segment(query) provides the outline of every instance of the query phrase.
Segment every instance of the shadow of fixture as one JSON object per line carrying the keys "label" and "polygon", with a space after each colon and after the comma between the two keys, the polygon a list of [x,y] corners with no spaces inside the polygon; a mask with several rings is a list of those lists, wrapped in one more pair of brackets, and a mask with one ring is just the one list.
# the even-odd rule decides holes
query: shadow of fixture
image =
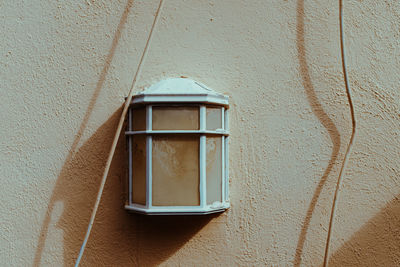
{"label": "shadow of fixture", "polygon": [[298,0],[297,5],[297,31],[296,42],[298,54],[299,65],[302,81],[308,100],[313,112],[329,134],[331,140],[333,145],[331,156],[327,166],[321,178],[313,195],[303,222],[296,249],[294,261],[294,266],[300,266],[301,262],[301,258],[303,251],[306,238],[311,219],[317,203],[322,190],[337,159],[341,143],[340,134],[336,126],[332,120],[324,110],[321,103],[320,103],[316,94],[314,86],[312,82],[306,56],[306,52],[304,35],[305,35],[304,19],[305,15],[304,10],[304,0]]}
{"label": "shadow of fixture", "polygon": [[[82,261],[83,265],[93,266],[97,265],[106,266],[156,266],[171,256],[215,216],[166,216],[156,217],[130,214],[124,210],[123,206],[126,196],[126,172],[127,168],[126,147],[124,135],[122,134],[119,141],[109,173],[109,178],[104,190],[103,196],[90,239]],[[115,128],[119,120],[121,109],[119,109],[90,137],[65,165],[59,177],[54,193],[53,202],[60,201],[64,203],[64,209],[56,227],[63,230],[64,266],[73,266],[79,251],[87,225],[100,181],[103,165],[106,160],[109,145],[103,145],[110,142],[115,133]],[[37,266],[41,262],[35,262]]]}
{"label": "shadow of fixture", "polygon": [[332,255],[329,261],[329,266],[400,266],[400,194],[391,201],[375,216],[371,219],[340,248]]}
{"label": "shadow of fixture", "polygon": [[[221,215],[215,212],[215,214],[203,215],[180,215],[158,216],[132,215],[137,226],[138,233],[135,252],[131,250],[131,257],[136,254],[137,256],[135,266],[157,266],[166,260],[176,252],[181,247],[214,218],[215,218]],[[114,263],[110,260],[110,264]],[[123,263],[121,266],[125,266]]]}

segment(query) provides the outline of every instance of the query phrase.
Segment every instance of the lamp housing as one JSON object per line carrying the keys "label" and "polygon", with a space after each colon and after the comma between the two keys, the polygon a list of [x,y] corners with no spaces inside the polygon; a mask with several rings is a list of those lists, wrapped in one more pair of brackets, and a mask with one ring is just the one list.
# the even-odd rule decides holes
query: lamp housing
{"label": "lamp housing", "polygon": [[229,129],[228,124],[228,97],[212,90],[201,83],[185,78],[171,78],[159,82],[133,97],[129,107],[127,129],[125,133],[127,138],[129,167],[128,176],[128,199],[125,208],[130,211],[139,213],[156,215],[205,214],[225,211],[230,206],[229,199],[229,177],[228,146]]}

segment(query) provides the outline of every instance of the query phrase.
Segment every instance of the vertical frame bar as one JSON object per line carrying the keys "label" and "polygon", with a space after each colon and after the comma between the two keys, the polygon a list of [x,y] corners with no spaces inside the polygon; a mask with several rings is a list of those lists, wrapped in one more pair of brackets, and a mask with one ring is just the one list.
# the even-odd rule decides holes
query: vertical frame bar
{"label": "vertical frame bar", "polygon": [[[129,135],[128,138],[128,162],[129,160],[128,167],[128,184],[129,190],[128,201],[129,205],[132,205],[132,177],[133,173],[132,158],[132,135]],[[129,107],[128,120],[128,131],[132,131],[132,109],[133,108]]]}
{"label": "vertical frame bar", "polygon": [[[206,205],[206,151],[206,137],[203,133],[200,136],[199,162],[200,174],[199,194],[200,192],[200,206],[205,207]],[[206,128],[206,108],[204,105],[200,106],[200,131],[204,131]]]}
{"label": "vertical frame bar", "polygon": [[221,122],[222,126],[221,126],[224,131],[226,127],[225,126],[225,119],[224,121],[225,113],[225,109],[226,108],[222,107],[221,112]]}
{"label": "vertical frame bar", "polygon": [[153,107],[152,105],[148,105],[147,107],[146,105],[146,130],[151,131],[152,129],[152,107]]}
{"label": "vertical frame bar", "polygon": [[[225,200],[223,201],[229,201],[229,136],[226,136],[225,139],[225,152],[224,150],[225,158],[225,172],[224,176],[225,192]],[[229,131],[229,115],[228,110],[225,110],[224,130],[226,131]]]}
{"label": "vertical frame bar", "polygon": [[[152,136],[147,134],[146,139],[146,205],[147,209],[152,207]],[[152,129],[152,106],[150,105],[146,107],[146,130],[151,131]]]}
{"label": "vertical frame bar", "polygon": [[221,189],[222,193],[221,197],[221,201],[223,204],[226,200],[225,193],[226,193],[225,189],[226,185],[225,172],[225,136],[222,136],[221,149],[221,166]]}
{"label": "vertical frame bar", "polygon": [[[226,201],[225,192],[226,181],[225,176],[225,136],[222,136],[221,149],[222,150],[221,153],[222,156],[221,161],[221,173],[222,171],[221,178],[221,202],[223,203]],[[221,109],[221,117],[222,127],[224,131],[225,129],[225,109],[223,106]]]}
{"label": "vertical frame bar", "polygon": [[206,130],[206,107],[203,105],[201,105],[200,108],[200,131],[202,131]]}

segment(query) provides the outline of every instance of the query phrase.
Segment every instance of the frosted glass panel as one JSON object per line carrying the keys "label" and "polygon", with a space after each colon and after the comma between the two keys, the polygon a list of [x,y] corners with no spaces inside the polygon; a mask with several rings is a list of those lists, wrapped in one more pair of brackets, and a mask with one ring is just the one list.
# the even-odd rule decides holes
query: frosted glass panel
{"label": "frosted glass panel", "polygon": [[206,128],[207,130],[211,130],[222,129],[222,113],[221,108],[213,108],[207,107],[206,112]]}
{"label": "frosted glass panel", "polygon": [[153,130],[199,130],[199,107],[153,107]]}
{"label": "frosted glass panel", "polygon": [[153,191],[152,200],[153,206],[197,206],[200,204],[199,195],[199,135],[189,136],[180,136],[153,136],[152,155],[152,185]]}
{"label": "frosted glass panel", "polygon": [[206,165],[207,199],[207,204],[211,204],[216,201],[223,202],[221,201],[222,189],[222,144],[222,137],[217,137],[207,136],[206,141]]}
{"label": "frosted glass panel", "polygon": [[132,176],[133,174],[132,185],[132,194],[133,192],[132,201],[135,203],[146,205],[146,136],[138,135],[133,137],[132,138],[132,167],[133,171]]}
{"label": "frosted glass panel", "polygon": [[143,108],[139,108],[135,109],[132,110],[132,126],[134,131],[145,130],[146,130],[146,109],[144,106]]}

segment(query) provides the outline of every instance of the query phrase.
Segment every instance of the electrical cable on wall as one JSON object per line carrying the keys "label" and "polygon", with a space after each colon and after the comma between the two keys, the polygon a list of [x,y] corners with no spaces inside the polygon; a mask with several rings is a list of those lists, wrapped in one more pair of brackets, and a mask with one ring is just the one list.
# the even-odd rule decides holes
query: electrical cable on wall
{"label": "electrical cable on wall", "polygon": [[122,128],[129,106],[131,102],[136,82],[141,73],[142,65],[147,55],[148,48],[151,41],[152,35],[155,27],[158,21],[159,15],[161,12],[163,4],[163,0],[160,0],[158,8],[156,12],[155,16],[142,56],[140,59],[137,70],[133,79],[129,93],[124,104],[124,106],[114,138],[107,160],[102,178],[94,207],[91,216],[86,234],[83,242],[77,259],[74,267],[78,267],[84,252],[95,218],[100,202],[103,191],[108,175],[111,164],[115,151]]}
{"label": "electrical cable on wall", "polygon": [[334,224],[335,213],[336,211],[337,200],[339,196],[340,188],[342,182],[344,171],[346,167],[350,153],[351,153],[355,137],[356,131],[356,122],[354,108],[352,100],[351,92],[349,84],[348,79],[346,64],[346,56],[344,43],[343,20],[343,5],[342,0],[339,0],[339,9],[340,31],[340,42],[342,63],[343,73],[345,84],[346,91],[349,104],[350,108],[352,124],[352,132],[351,136],[342,164],[337,182],[332,205],[330,218],[328,231],[324,257],[324,262],[323,266],[327,267],[328,263],[329,255],[330,244],[332,231]]}

